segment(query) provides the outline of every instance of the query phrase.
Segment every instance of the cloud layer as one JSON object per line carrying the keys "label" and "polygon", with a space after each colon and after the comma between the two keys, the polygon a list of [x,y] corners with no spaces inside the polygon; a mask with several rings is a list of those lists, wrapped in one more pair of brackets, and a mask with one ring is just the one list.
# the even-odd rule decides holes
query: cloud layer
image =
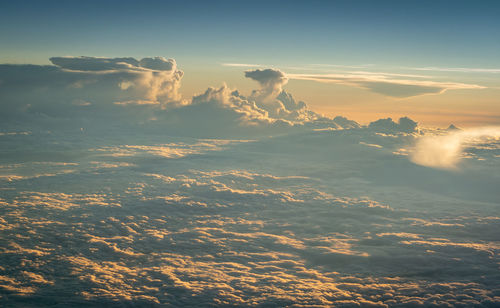
{"label": "cloud layer", "polygon": [[181,98],[177,92],[182,76],[174,61],[161,58],[118,58],[52,57],[53,66],[0,66],[2,117],[0,137],[0,302],[5,306],[105,306],[110,307],[153,306],[297,306],[324,307],[341,306],[404,307],[427,306],[499,306],[499,246],[498,188],[500,184],[498,128],[469,131],[426,129],[407,117],[381,119],[364,126],[341,116],[330,119],[314,112],[284,89],[289,76],[277,69],[251,69],[244,74],[259,84],[248,96],[224,85],[206,90],[191,98]]}
{"label": "cloud layer", "polygon": [[[197,139],[137,134],[117,135],[113,134],[90,138],[75,134],[14,134],[1,136],[3,160],[0,167],[2,186],[0,201],[0,297],[4,305],[49,306],[55,302],[65,306],[91,305],[122,306],[278,306],[297,305],[321,307],[340,306],[494,306],[498,304],[498,229],[497,200],[484,200],[484,186],[470,185],[482,174],[470,169],[463,177],[449,176],[447,171],[423,168],[392,152],[412,143],[417,134],[394,131],[381,132],[366,128],[337,131],[320,130],[250,141]],[[481,166],[489,163],[484,159],[500,153],[492,147],[478,152],[474,164]],[[202,99],[223,94],[214,89]],[[41,153],[30,163],[30,150]],[[14,158],[8,152],[9,147],[15,149]]]}

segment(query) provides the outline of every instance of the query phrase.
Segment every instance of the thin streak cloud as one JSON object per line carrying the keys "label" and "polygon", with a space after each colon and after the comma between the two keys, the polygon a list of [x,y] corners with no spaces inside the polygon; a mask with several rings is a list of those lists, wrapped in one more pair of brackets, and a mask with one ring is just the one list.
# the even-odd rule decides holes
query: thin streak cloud
{"label": "thin streak cloud", "polygon": [[451,72],[455,72],[474,73],[500,73],[500,68],[467,68],[459,67],[455,68],[435,67],[414,67],[410,68],[406,68],[408,69],[420,71],[430,71]]}
{"label": "thin streak cloud", "polygon": [[366,68],[371,67],[374,65],[372,64],[351,65],[330,64],[310,64],[310,66],[322,67],[326,67],[345,68]]}
{"label": "thin streak cloud", "polygon": [[222,66],[233,67],[261,67],[264,66],[259,64],[255,64],[237,63],[222,63]]}
{"label": "thin streak cloud", "polygon": [[425,80],[399,79],[392,78],[398,76],[394,74],[378,73],[358,72],[356,73],[326,74],[286,74],[291,79],[315,81],[325,83],[332,83],[358,87],[370,90],[370,91],[392,97],[403,98],[428,94],[441,94],[448,90],[465,89],[485,89],[486,87],[482,85],[451,82],[444,82]]}

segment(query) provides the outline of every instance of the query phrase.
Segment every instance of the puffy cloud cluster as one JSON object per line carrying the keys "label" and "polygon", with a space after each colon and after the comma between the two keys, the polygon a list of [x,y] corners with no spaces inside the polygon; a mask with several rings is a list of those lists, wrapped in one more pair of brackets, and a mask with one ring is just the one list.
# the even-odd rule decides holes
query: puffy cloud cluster
{"label": "puffy cloud cluster", "polygon": [[[177,67],[175,60],[158,57],[138,60],[131,58],[60,57],[55,57],[50,59],[54,66],[18,65],[0,65],[0,96],[3,120],[13,123],[20,122],[34,123],[43,121],[56,127],[59,120],[72,119],[70,123],[76,120],[84,121],[99,121],[102,125],[111,120],[139,121],[153,117],[152,106],[156,109],[164,108],[169,103],[181,100],[178,91],[183,74]],[[128,107],[124,109],[122,105],[141,105],[149,108]]]}
{"label": "puffy cloud cluster", "polygon": [[274,118],[305,122],[313,121],[322,117],[308,109],[306,104],[302,101],[296,102],[292,95],[284,91],[282,88],[288,81],[288,79],[282,71],[275,69],[257,69],[255,70],[250,70],[245,72],[245,76],[256,81],[261,85],[261,89],[253,91],[249,98],[250,99],[256,102],[259,107],[265,110]]}
{"label": "puffy cloud cluster", "polygon": [[407,117],[401,117],[398,122],[394,122],[391,118],[381,119],[375,121],[370,123],[367,127],[375,131],[382,132],[391,132],[396,133],[394,132],[412,133],[418,131],[418,123],[414,121]]}
{"label": "puffy cloud cluster", "polygon": [[245,96],[223,84],[220,88],[209,88],[205,92],[190,99],[182,99],[178,92],[183,74],[177,67],[175,60],[160,57],[137,59],[129,58],[62,57],[52,57],[53,66],[21,65],[0,65],[0,94],[3,122],[10,127],[28,125],[38,128],[56,130],[65,127],[76,129],[81,127],[105,130],[115,127],[131,127],[159,132],[165,129],[179,135],[201,136],[240,135],[266,135],[307,128],[342,128],[360,126],[353,121],[344,121],[341,117],[330,119],[311,111],[304,102],[295,100],[292,95],[282,89],[288,79],[284,73],[275,69],[259,69],[245,72],[245,76],[259,83],[260,88]]}
{"label": "puffy cloud cluster", "polygon": [[160,122],[179,133],[184,132],[192,135],[209,134],[227,137],[229,132],[238,136],[258,135],[291,132],[306,128],[328,127],[333,128],[339,128],[359,126],[355,121],[342,121],[342,118],[330,119],[322,116],[310,110],[304,102],[295,100],[291,94],[281,88],[286,84],[287,78],[283,72],[273,69],[246,71],[245,76],[257,81],[261,88],[252,92],[249,96],[242,95],[237,90],[233,90],[224,85],[219,88],[209,88],[203,93],[192,98],[191,102],[173,107],[159,115]]}
{"label": "puffy cloud cluster", "polygon": [[[132,98],[129,103],[144,104],[144,99],[151,104],[166,103],[172,101],[181,99],[178,91],[183,74],[177,67],[175,60],[161,57],[149,58],[144,58],[140,60],[133,58],[107,58],[85,57],[53,57],[49,59],[53,64],[65,70],[87,72],[93,72],[99,75],[111,74],[118,79],[118,87],[122,90],[134,90],[134,95],[140,99],[135,102]],[[84,84],[86,81],[80,81]]]}
{"label": "puffy cloud cluster", "polygon": [[245,72],[245,76],[259,82],[263,87],[262,91],[272,95],[273,91],[275,95],[281,92],[282,86],[286,84],[288,80],[284,73],[279,70],[275,69],[257,69],[255,70],[250,70]]}

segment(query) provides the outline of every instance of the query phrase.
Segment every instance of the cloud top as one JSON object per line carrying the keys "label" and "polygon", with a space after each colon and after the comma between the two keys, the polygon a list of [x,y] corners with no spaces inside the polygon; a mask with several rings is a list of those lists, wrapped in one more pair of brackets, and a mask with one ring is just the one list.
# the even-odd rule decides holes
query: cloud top
{"label": "cloud top", "polygon": [[81,71],[102,71],[125,70],[141,70],[172,71],[176,69],[176,63],[174,59],[165,59],[164,57],[144,58],[140,60],[129,57],[115,58],[93,57],[82,56],[78,57],[73,57],[69,56],[67,57],[53,57],[49,59],[53,64],[63,69]]}
{"label": "cloud top", "polygon": [[464,149],[478,145],[490,139],[494,139],[498,141],[500,138],[500,127],[483,127],[463,130],[452,129],[454,130],[447,130],[448,133],[444,135],[431,135],[425,136],[419,139],[411,156],[411,160],[418,165],[442,169],[457,169],[459,163],[464,157]]}
{"label": "cloud top", "polygon": [[287,83],[288,79],[282,71],[274,69],[257,69],[255,70],[250,70],[245,72],[245,77],[249,78],[258,82],[264,87],[272,87],[281,86]]}
{"label": "cloud top", "polygon": [[407,117],[401,117],[398,122],[393,121],[392,118],[380,119],[372,122],[367,126],[372,130],[380,132],[397,132],[412,133],[417,131],[418,127],[418,123],[414,121]]}

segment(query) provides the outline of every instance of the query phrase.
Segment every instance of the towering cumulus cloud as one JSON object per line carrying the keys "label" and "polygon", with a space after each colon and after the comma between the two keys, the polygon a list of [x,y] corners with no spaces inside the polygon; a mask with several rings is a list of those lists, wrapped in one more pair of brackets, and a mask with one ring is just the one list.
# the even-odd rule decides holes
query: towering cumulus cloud
{"label": "towering cumulus cloud", "polygon": [[13,119],[14,115],[40,115],[52,117],[79,117],[86,114],[90,117],[101,116],[105,114],[110,115],[120,111],[118,105],[146,105],[164,108],[168,103],[180,100],[178,91],[183,74],[177,67],[175,60],[159,57],[137,60],[133,58],[60,57],[54,57],[50,59],[54,66],[19,65],[0,65],[0,84],[3,116],[9,119]]}
{"label": "towering cumulus cloud", "polygon": [[266,69],[262,70],[258,69],[256,70],[246,71],[245,76],[254,80],[258,82],[263,88],[259,91],[254,91],[254,95],[264,97],[262,98],[275,97],[282,91],[282,86],[286,84],[288,80],[284,73],[279,70],[271,69]]}
{"label": "towering cumulus cloud", "polygon": [[252,100],[261,108],[267,111],[271,117],[294,122],[312,122],[322,118],[325,119],[322,116],[309,110],[304,102],[295,100],[291,94],[281,88],[288,82],[288,79],[282,71],[275,69],[258,69],[254,70],[245,71],[245,76],[260,83],[261,88],[253,91],[249,97]]}
{"label": "towering cumulus cloud", "polygon": [[[132,90],[138,99],[135,103],[140,104],[146,100],[150,104],[159,104],[181,99],[178,91],[183,74],[183,72],[178,70],[175,60],[161,57],[149,58],[144,58],[139,61],[133,58],[107,58],[85,57],[54,57],[50,59],[53,64],[65,70],[87,72],[94,72],[94,75],[110,75],[117,78],[117,84],[121,90]],[[94,78],[97,76],[85,76]],[[130,103],[134,103],[133,99]]]}

